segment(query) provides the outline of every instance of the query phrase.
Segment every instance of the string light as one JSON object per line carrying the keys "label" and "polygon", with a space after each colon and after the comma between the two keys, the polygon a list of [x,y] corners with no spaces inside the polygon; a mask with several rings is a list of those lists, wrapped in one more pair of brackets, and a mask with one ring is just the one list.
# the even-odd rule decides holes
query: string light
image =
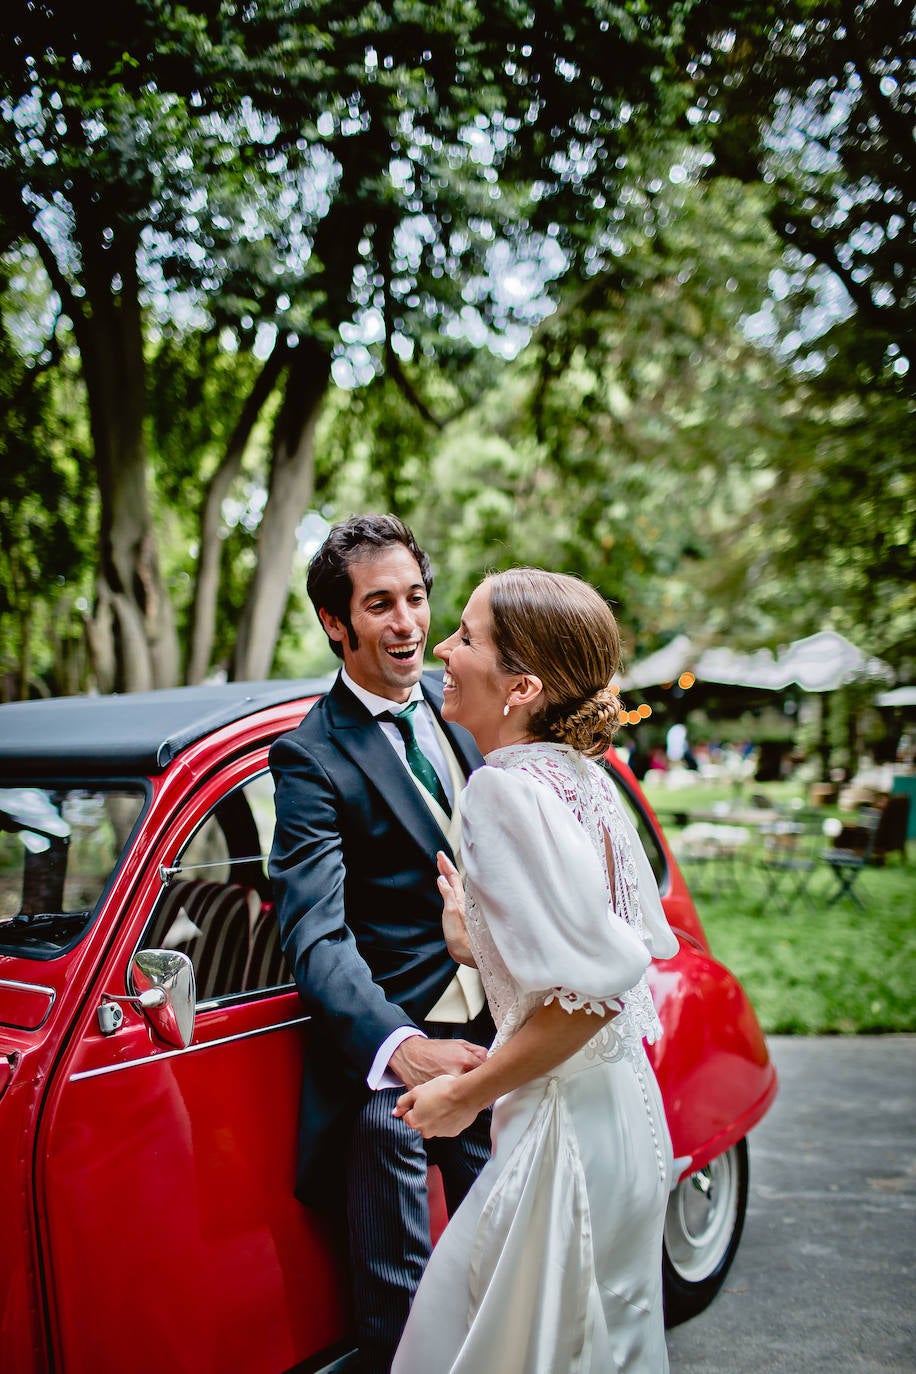
{"label": "string light", "polygon": [[618,719],[619,725],[636,725],[652,715],[652,708],[646,703],[642,703],[637,708],[631,709],[621,709]]}

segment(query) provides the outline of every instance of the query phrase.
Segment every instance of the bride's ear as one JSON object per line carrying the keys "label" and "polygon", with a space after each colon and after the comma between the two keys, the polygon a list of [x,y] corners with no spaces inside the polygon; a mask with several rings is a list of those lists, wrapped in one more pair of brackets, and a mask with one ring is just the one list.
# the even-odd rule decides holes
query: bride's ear
{"label": "bride's ear", "polygon": [[541,680],[533,674],[524,674],[518,678],[508,694],[507,700],[509,705],[515,707],[533,706],[543,692],[543,685]]}

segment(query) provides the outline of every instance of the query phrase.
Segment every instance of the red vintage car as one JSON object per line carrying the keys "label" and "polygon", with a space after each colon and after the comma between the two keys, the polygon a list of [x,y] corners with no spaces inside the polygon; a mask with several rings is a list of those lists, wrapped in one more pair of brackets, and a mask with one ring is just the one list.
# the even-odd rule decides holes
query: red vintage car
{"label": "red vintage car", "polygon": [[[274,822],[268,747],[279,734],[294,727],[327,684],[301,681],[217,685],[127,696],[57,699],[0,706],[0,1366],[5,1374],[110,1374],[128,1368],[135,1374],[268,1374],[345,1369],[350,1348],[344,1260],[335,1235],[292,1196],[299,1090],[310,1025],[283,962],[265,868]],[[628,769],[609,758],[653,864],[681,953],[651,970],[652,987],[666,1034],[653,1051],[681,1175],[668,1209],[664,1256],[666,1312],[671,1325],[703,1310],[719,1288],[740,1242],[748,1185],[747,1133],[773,1101],[777,1079],[753,1010],[736,979],[712,957],[693,904],[656,820]],[[441,1193],[432,1177],[433,1216],[442,1224]]]}

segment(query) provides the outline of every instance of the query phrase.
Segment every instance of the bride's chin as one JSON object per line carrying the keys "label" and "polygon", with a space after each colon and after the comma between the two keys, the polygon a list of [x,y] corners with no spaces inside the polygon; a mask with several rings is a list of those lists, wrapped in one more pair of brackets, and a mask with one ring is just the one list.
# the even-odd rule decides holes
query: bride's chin
{"label": "bride's chin", "polygon": [[443,719],[451,724],[455,724],[469,730],[473,734],[469,725],[463,717],[460,703],[451,699],[448,696],[444,699],[441,714]]}

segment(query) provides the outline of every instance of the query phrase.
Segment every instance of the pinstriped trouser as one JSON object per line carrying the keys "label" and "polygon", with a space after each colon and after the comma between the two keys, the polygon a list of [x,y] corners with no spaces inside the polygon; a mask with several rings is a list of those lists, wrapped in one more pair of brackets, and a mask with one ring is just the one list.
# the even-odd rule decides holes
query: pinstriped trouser
{"label": "pinstriped trouser", "polygon": [[[460,1137],[425,1140],[391,1113],[402,1089],[392,1088],[374,1092],[361,1111],[352,1132],[347,1163],[347,1199],[354,1323],[361,1353],[360,1374],[387,1374],[415,1291],[430,1254],[429,1217],[426,1176],[429,1163],[440,1167],[449,1214],[455,1210],[490,1154],[490,1111],[484,1112]],[[425,1028],[438,1038],[475,1038],[467,1025]]]}

